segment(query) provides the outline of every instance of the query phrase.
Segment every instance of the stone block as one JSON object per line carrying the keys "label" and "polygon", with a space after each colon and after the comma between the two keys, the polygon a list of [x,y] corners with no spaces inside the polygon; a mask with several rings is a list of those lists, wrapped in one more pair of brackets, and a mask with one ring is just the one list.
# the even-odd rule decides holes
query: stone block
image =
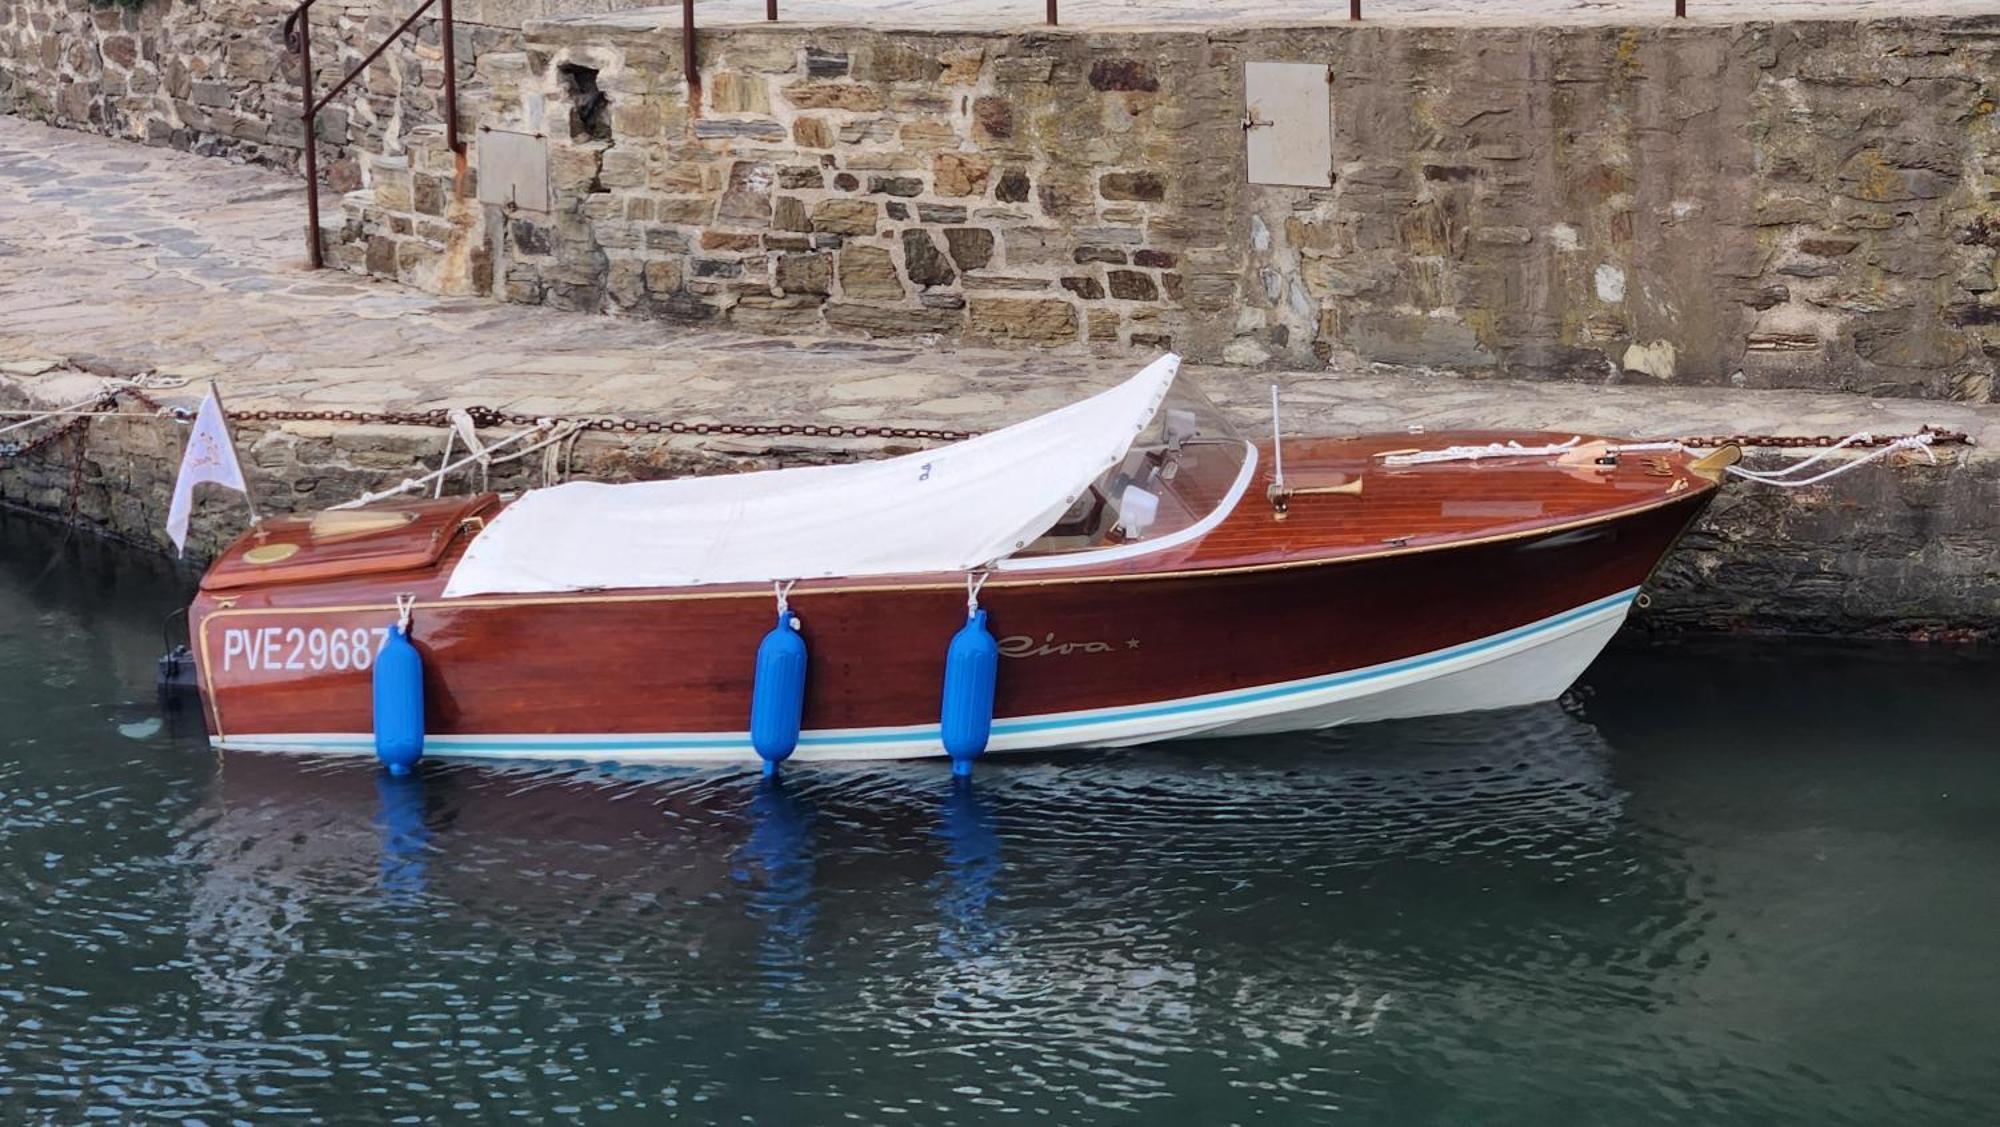
{"label": "stone block", "polygon": [[823,253],[782,254],[777,260],[775,279],[778,288],[786,294],[826,295],[831,292],[833,273],[833,256]]}
{"label": "stone block", "polygon": [[973,297],[969,302],[968,334],[993,343],[1014,343],[1049,347],[1076,342],[1080,334],[1080,324],[1076,308],[1068,302],[1050,299],[998,298]]}
{"label": "stone block", "polygon": [[823,307],[822,315],[826,324],[835,329],[882,337],[900,337],[949,334],[961,326],[963,314],[959,311],[918,308],[870,306],[848,302],[832,302]]}
{"label": "stone block", "polygon": [[848,76],[850,69],[850,57],[846,53],[819,47],[807,46],[805,54],[808,77],[815,79],[839,78]]}
{"label": "stone block", "polygon": [[1002,86],[1042,86],[1049,83],[1054,72],[1055,60],[1047,55],[1005,55],[994,60],[990,69],[995,82]]}
{"label": "stone block", "polygon": [[944,232],[952,259],[960,271],[968,272],[984,269],[991,261],[995,244],[995,237],[992,231],[981,228],[949,228]]}
{"label": "stone block", "polygon": [[804,334],[814,332],[821,327],[821,298],[814,295],[789,295],[776,297],[766,294],[751,293],[741,296],[729,310],[729,321],[742,328],[763,333],[786,334]]}
{"label": "stone block", "polygon": [[1088,80],[1094,90],[1109,92],[1156,92],[1159,88],[1159,81],[1152,65],[1141,59],[1098,59],[1091,67]]}
{"label": "stone block", "polygon": [[721,71],[707,76],[705,92],[711,112],[726,114],[769,114],[772,110],[768,81],[761,76],[730,71]]}
{"label": "stone block", "polygon": [[874,88],[853,83],[837,82],[807,82],[786,87],[783,92],[785,98],[794,108],[803,110],[820,109],[845,110],[855,112],[874,112],[884,108],[881,94]]}
{"label": "stone block", "polygon": [[895,135],[903,147],[917,149],[934,149],[955,146],[960,140],[956,131],[948,122],[921,119],[901,121]]}
{"label": "stone block", "polygon": [[851,70],[852,76],[862,81],[889,83],[930,83],[936,80],[941,70],[939,61],[927,52],[910,44],[884,38],[862,44],[853,52]]}
{"label": "stone block", "polygon": [[737,161],[732,164],[727,187],[717,206],[717,217],[721,219],[761,223],[770,220],[772,213],[772,192],[776,182],[775,169],[769,164],[751,161]]}
{"label": "stone block", "polygon": [[965,86],[976,85],[985,60],[985,49],[977,45],[945,51],[940,55],[941,72],[936,79],[939,84],[948,86],[959,85]]}
{"label": "stone block", "polygon": [[934,159],[934,184],[939,195],[949,197],[962,197],[984,194],[993,164],[989,158],[976,154],[946,152],[937,154]]}
{"label": "stone block", "polygon": [[1110,295],[1121,300],[1149,302],[1158,300],[1159,294],[1157,284],[1149,274],[1133,270],[1113,269],[1106,272],[1106,278]]}
{"label": "stone block", "polygon": [[674,292],[683,289],[683,275],[682,264],[679,259],[655,259],[645,262],[643,274],[646,289],[656,295]]}
{"label": "stone block", "polygon": [[817,165],[783,165],[778,168],[778,186],[784,189],[795,190],[822,189],[825,185],[823,171]]}
{"label": "stone block", "polygon": [[706,140],[724,140],[743,139],[774,143],[784,141],[788,135],[782,123],[766,119],[729,119],[703,118],[695,123],[694,130],[696,138]]}
{"label": "stone block", "polygon": [[741,260],[726,259],[694,258],[689,261],[688,276],[692,278],[709,279],[732,279],[742,277],[745,266]]}
{"label": "stone block", "polygon": [[922,194],[924,187],[923,181],[917,177],[875,176],[870,178],[868,190],[870,194],[883,194],[897,197],[910,198]]}
{"label": "stone block", "polygon": [[742,253],[761,249],[763,237],[755,233],[709,230],[701,232],[697,245],[704,251],[717,251]]}
{"label": "stone block", "polygon": [[982,96],[973,101],[973,126],[975,139],[983,141],[1002,141],[1012,139],[1015,133],[1015,114],[1013,101],[997,96]]}
{"label": "stone block", "polygon": [[810,233],[814,227],[803,201],[796,197],[782,196],[775,199],[771,226],[778,230]]}
{"label": "stone block", "polygon": [[451,196],[451,181],[446,177],[426,174],[413,177],[413,206],[418,213],[434,216],[445,215]]}
{"label": "stone block", "polygon": [[1067,276],[1059,280],[1062,287],[1083,300],[1099,300],[1105,297],[1105,288],[1095,277],[1085,276]]}
{"label": "stone block", "polygon": [[844,124],[838,132],[839,143],[843,145],[861,145],[885,143],[895,139],[899,130],[896,121],[888,117],[858,119]]}
{"label": "stone block", "polygon": [[642,149],[617,146],[602,153],[597,180],[602,187],[610,189],[630,189],[643,187],[647,182],[647,157]]}
{"label": "stone block", "polygon": [[850,236],[871,235],[875,233],[880,216],[880,206],[873,200],[840,199],[826,199],[818,202],[813,209],[812,222],[815,231]]}
{"label": "stone block", "polygon": [[911,282],[923,287],[950,285],[958,275],[951,262],[937,246],[929,231],[921,228],[910,228],[902,233],[905,269]]}
{"label": "stone block", "polygon": [[793,122],[793,136],[795,143],[804,148],[828,149],[834,146],[834,129],[825,118],[802,115]]}
{"label": "stone block", "polygon": [[1031,188],[1031,181],[1026,171],[1019,168],[1008,168],[1002,172],[995,186],[995,199],[1001,202],[1016,203],[1026,202],[1030,198]]}
{"label": "stone block", "polygon": [[1166,180],[1160,173],[1149,171],[1113,172],[1103,174],[1099,180],[1099,195],[1106,200],[1157,202],[1164,200],[1166,195]]}
{"label": "stone block", "polygon": [[863,244],[850,244],[838,252],[838,276],[843,296],[850,299],[873,300],[899,300],[905,296],[906,291],[892,254],[886,248]]}

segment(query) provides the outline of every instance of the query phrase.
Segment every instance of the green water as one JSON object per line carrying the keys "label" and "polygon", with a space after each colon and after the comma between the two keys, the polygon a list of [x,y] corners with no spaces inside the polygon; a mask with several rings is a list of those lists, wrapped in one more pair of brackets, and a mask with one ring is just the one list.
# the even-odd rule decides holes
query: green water
{"label": "green water", "polygon": [[987,763],[962,791],[935,765],[799,770],[775,793],[744,774],[438,768],[399,786],[364,764],[213,755],[190,716],[152,731],[152,658],[187,581],[146,560],[0,515],[0,1120],[505,1121],[848,1123],[1918,1124],[2000,1120],[2000,906],[2000,754],[1993,660],[1962,652],[1755,645],[1613,649],[1563,706],[1287,739]]}

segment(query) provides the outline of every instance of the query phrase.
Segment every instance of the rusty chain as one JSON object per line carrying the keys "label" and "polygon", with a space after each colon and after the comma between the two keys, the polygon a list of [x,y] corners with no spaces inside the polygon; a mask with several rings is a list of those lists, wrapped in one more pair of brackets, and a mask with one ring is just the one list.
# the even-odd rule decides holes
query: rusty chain
{"label": "rusty chain", "polygon": [[[1728,446],[1771,448],[1829,448],[1841,444],[1844,439],[1835,436],[1737,435],[1685,436],[1658,440],[1692,447],[1717,448]],[[1967,433],[1923,425],[1916,435],[1929,435],[1933,446],[1974,445],[1973,440]],[[1872,435],[1845,442],[1851,448],[1867,448],[1885,446],[1914,435]]]}
{"label": "rusty chain", "polygon": [[[644,420],[598,416],[568,418],[505,412],[482,406],[462,408],[479,428],[536,426],[543,421],[569,422],[587,431],[705,436],[875,438],[956,441],[974,437],[978,432],[936,428],[855,424],[762,424]],[[432,427],[450,426],[449,411],[442,409],[417,412],[333,410],[251,410],[232,412],[231,419],[247,422],[325,421]]]}
{"label": "rusty chain", "polygon": [[[532,427],[546,420],[575,423],[582,430],[613,434],[656,434],[708,436],[906,439],[950,442],[976,437],[980,432],[940,428],[859,424],[691,422],[592,416],[570,419],[502,411],[482,405],[463,408],[477,428]],[[451,426],[448,408],[419,411],[366,411],[347,409],[256,409],[231,412],[232,420],[240,422],[325,422],[441,428]],[[1714,448],[1725,446],[1786,449],[1827,448],[1841,443],[1841,437],[1759,434],[1687,435],[1660,439],[1691,447]],[[188,408],[167,407],[140,388],[128,387],[110,391],[91,410],[96,413],[114,411],[120,398],[128,398],[158,415],[185,421],[193,416]],[[31,454],[86,428],[94,416],[84,413],[16,446],[0,445],[0,457]],[[1931,436],[1933,446],[1973,445],[1968,433],[1924,425],[1917,433]],[[1853,440],[1847,445],[1858,448],[1881,447],[1908,435],[1885,435]]]}

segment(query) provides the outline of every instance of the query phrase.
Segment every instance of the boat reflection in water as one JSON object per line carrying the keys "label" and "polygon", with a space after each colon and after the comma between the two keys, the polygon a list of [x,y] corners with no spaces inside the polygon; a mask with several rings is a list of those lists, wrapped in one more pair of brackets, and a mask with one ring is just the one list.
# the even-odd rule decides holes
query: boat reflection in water
{"label": "boat reflection in water", "polygon": [[[1678,858],[1628,834],[1607,748],[1594,729],[1551,705],[1504,713],[1364,728],[1325,736],[1023,761],[967,785],[916,765],[819,768],[773,784],[739,774],[432,764],[415,780],[385,780],[368,764],[271,756],[231,757],[189,834],[210,911],[195,941],[209,960],[282,958],[302,912],[338,911],[351,925],[449,949],[556,948],[575,961],[596,944],[614,977],[659,1005],[731,1007],[732,981],[752,989],[760,1012],[813,1012],[855,975],[885,990],[820,1016],[836,1024],[869,1010],[863,1042],[956,1014],[977,1024],[942,1039],[1119,1028],[1172,1038],[1199,1006],[1246,1037],[1364,1037],[1405,998],[1463,991],[1462,1006],[1489,991],[1569,978],[1560,965],[1585,957],[1632,1006],[1671,992],[1680,948],[1700,932]],[[1466,906],[1500,897],[1534,904],[1534,926],[1505,925]],[[1586,954],[1547,941],[1562,932],[1597,946]],[[1225,964],[1228,998],[1209,997]]]}

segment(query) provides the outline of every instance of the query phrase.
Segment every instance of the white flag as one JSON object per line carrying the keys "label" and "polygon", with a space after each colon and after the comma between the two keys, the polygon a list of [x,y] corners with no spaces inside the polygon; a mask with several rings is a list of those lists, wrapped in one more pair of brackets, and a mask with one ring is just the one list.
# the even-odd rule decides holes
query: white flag
{"label": "white flag", "polygon": [[179,469],[167,523],[167,531],[179,550],[184,554],[195,485],[204,482],[215,483],[248,494],[248,488],[235,452],[220,404],[211,388],[198,411]]}

